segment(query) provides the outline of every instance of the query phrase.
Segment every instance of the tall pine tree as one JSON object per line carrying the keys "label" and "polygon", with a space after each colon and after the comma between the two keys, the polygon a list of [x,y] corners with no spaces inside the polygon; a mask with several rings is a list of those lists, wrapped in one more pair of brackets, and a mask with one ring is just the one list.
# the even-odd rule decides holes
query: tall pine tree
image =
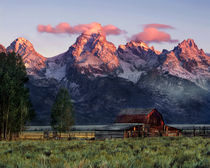
{"label": "tall pine tree", "polygon": [[34,113],[33,112],[30,101],[29,96],[29,91],[25,86],[25,84],[28,80],[26,69],[21,57],[20,56],[15,54],[16,53],[0,53],[0,139],[11,139],[14,135],[18,135],[24,128],[25,124],[30,120]]}
{"label": "tall pine tree", "polygon": [[70,96],[67,89],[63,88],[62,88],[59,90],[54,103],[52,107],[51,114],[51,125],[53,129],[61,133],[62,132],[64,132],[69,131],[70,127],[74,124],[74,112]]}

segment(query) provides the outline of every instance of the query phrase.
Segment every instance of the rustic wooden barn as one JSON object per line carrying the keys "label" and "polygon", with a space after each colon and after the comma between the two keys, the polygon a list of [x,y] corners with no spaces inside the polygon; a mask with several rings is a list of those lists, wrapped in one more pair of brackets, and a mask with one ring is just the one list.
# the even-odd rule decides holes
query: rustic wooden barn
{"label": "rustic wooden barn", "polygon": [[116,123],[136,123],[136,126],[131,130],[126,131],[125,136],[126,137],[147,136],[179,136],[181,131],[179,129],[165,125],[162,115],[154,108],[143,109],[137,108],[131,108],[127,109],[123,109],[118,116],[116,120]]}

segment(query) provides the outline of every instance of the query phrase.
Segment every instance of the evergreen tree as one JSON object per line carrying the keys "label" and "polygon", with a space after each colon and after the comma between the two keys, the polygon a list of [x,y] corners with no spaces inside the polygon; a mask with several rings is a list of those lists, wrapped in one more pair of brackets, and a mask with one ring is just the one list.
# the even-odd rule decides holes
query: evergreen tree
{"label": "evergreen tree", "polygon": [[52,107],[51,114],[51,125],[54,130],[61,132],[65,132],[69,130],[70,128],[74,123],[74,112],[70,96],[67,89],[63,88],[62,88],[59,90],[54,103]]}
{"label": "evergreen tree", "polygon": [[22,58],[14,53],[0,53],[0,139],[8,139],[13,137],[13,135],[18,135],[24,128],[25,124],[29,121],[33,114],[29,97],[29,92],[27,88],[26,89],[25,84],[28,80],[28,79],[25,66],[23,62],[22,63]]}

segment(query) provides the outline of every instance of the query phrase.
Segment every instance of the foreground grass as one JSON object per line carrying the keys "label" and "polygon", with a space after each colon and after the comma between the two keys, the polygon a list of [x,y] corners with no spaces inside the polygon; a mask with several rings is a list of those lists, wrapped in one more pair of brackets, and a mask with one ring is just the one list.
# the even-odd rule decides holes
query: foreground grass
{"label": "foreground grass", "polygon": [[83,140],[77,141],[34,141],[14,141],[10,142],[0,141],[0,168],[6,167],[31,168],[39,167],[40,168],[50,167],[57,168],[67,167],[90,168],[95,167],[110,168],[136,168],[140,167],[144,168],[155,167],[171,168],[170,167],[176,168],[184,167],[189,168],[193,167],[198,168],[210,168],[210,138],[206,138],[194,137],[196,138],[176,137],[172,138],[168,137],[157,137],[155,138],[127,139],[96,141],[87,141]]}

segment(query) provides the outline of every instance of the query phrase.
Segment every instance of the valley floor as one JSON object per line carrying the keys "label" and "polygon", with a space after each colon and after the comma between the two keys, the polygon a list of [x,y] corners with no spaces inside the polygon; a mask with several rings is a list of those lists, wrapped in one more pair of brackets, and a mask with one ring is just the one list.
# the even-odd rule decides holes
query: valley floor
{"label": "valley floor", "polygon": [[48,167],[59,168],[75,168],[94,168],[98,167],[109,168],[139,168],[137,167],[147,168],[154,167],[167,168],[174,167],[172,168],[184,167],[189,168],[193,167],[200,168],[206,168],[210,167],[210,138],[194,137],[191,138],[187,137],[149,137],[151,138],[129,139],[114,139],[102,141],[97,141],[75,140],[70,141],[64,140],[38,140],[34,141],[30,140],[5,142],[7,141],[0,141],[0,167],[3,168],[11,167],[26,168],[33,168],[37,167],[42,168]]}

